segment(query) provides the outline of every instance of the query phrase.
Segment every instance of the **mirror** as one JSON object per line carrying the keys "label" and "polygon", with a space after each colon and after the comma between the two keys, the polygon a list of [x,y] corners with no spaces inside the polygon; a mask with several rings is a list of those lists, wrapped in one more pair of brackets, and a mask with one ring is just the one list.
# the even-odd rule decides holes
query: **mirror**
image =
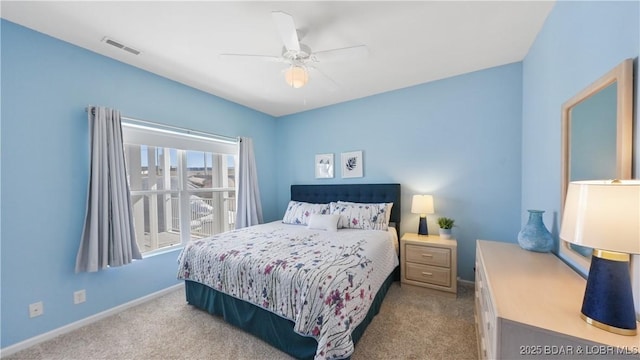
{"label": "mirror", "polygon": [[[561,191],[561,213],[563,210],[569,181],[585,180],[630,179],[632,167],[632,115],[633,59],[627,59],[562,105],[562,168]],[[569,261],[585,274],[588,272],[592,249],[571,244],[561,240],[559,255]]]}

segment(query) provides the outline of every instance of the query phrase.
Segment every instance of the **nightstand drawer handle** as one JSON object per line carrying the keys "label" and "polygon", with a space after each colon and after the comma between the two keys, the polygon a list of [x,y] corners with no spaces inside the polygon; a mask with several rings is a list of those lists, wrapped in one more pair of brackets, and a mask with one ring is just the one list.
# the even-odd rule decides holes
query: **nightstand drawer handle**
{"label": "nightstand drawer handle", "polygon": [[430,272],[422,272],[422,274],[427,276],[431,276],[434,275]]}
{"label": "nightstand drawer handle", "polygon": [[433,257],[433,255],[431,254],[422,254],[423,257]]}

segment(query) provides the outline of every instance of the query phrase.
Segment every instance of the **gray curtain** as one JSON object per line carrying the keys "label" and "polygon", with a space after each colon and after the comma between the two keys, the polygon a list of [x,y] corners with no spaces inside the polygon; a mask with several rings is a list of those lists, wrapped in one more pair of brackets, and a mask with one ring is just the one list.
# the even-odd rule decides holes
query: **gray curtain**
{"label": "gray curtain", "polygon": [[262,209],[259,190],[257,173],[254,155],[253,144],[252,139],[241,137],[239,147],[239,160],[237,204],[236,225],[237,229],[259,224],[263,222]]}
{"label": "gray curtain", "polygon": [[76,261],[76,272],[95,272],[110,266],[122,266],[142,257],[137,246],[133,224],[130,196],[126,173],[120,114],[118,111],[103,107],[89,107],[88,112],[89,127],[91,146],[91,167],[84,228]]}

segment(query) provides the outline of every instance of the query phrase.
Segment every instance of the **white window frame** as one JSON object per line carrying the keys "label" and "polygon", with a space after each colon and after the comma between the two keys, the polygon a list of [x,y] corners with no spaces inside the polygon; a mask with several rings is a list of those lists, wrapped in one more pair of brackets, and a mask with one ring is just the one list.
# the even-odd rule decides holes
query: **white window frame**
{"label": "white window frame", "polygon": [[[199,193],[217,193],[218,201],[213,201],[214,207],[218,206],[217,213],[225,215],[213,217],[216,222],[213,226],[215,233],[230,230],[229,225],[223,222],[230,221],[235,209],[235,198],[230,205],[228,192],[237,192],[236,187],[229,187],[226,162],[227,155],[233,155],[237,175],[239,142],[200,133],[196,134],[186,131],[177,131],[173,128],[165,129],[162,125],[152,126],[122,119],[123,142],[127,145],[146,145],[148,149],[148,164],[155,164],[155,148],[164,148],[164,160],[163,169],[170,172],[170,164],[169,149],[176,149],[178,153],[178,190],[171,189],[170,177],[165,180],[164,189],[134,190],[130,191],[132,199],[142,196],[149,196],[149,224],[152,250],[145,251],[139,242],[143,257],[171,251],[182,247],[193,239],[191,230],[192,216],[191,195]],[[187,151],[200,151],[218,156],[217,167],[214,171],[219,174],[220,186],[203,189],[188,189]],[[179,222],[180,244],[158,248],[158,222],[157,203],[158,195],[164,195],[164,219],[165,226],[172,226],[172,195],[177,195],[179,202]],[[138,215],[134,217],[137,238],[145,235],[144,222],[144,216],[140,217],[139,212],[144,211],[141,203],[133,205],[134,215],[138,210]],[[133,166],[141,166],[140,152],[126,151],[127,160]],[[149,171],[149,183],[156,184],[155,171]],[[128,174],[131,182],[135,182],[137,177],[133,174]]]}

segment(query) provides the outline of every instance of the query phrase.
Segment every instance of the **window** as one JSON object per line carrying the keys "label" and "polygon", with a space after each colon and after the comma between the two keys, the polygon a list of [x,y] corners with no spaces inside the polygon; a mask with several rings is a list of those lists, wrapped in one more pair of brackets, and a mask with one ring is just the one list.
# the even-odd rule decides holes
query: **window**
{"label": "window", "polygon": [[147,254],[156,250],[181,245],[193,239],[197,239],[233,229],[235,225],[235,167],[237,163],[238,143],[231,141],[219,140],[212,137],[188,134],[129,123],[123,121],[123,134],[136,237],[141,252]]}

